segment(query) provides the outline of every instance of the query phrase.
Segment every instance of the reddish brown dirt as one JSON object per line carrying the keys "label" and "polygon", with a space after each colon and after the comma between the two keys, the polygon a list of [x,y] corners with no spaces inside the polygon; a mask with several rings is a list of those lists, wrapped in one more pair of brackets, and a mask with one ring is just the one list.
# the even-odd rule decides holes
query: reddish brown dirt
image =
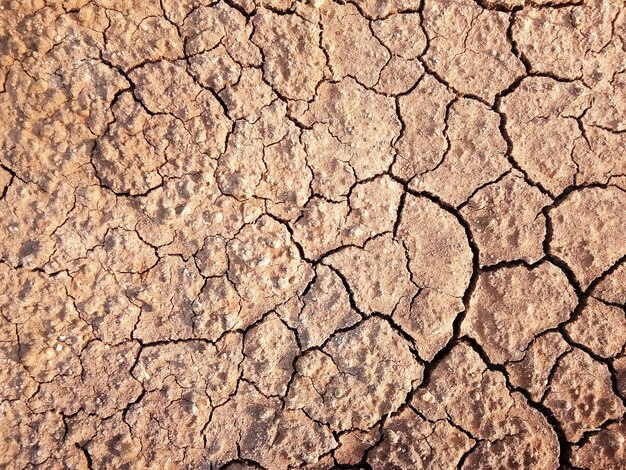
{"label": "reddish brown dirt", "polygon": [[626,12],[623,0],[220,0],[0,0],[0,469],[367,469],[624,469],[626,462]]}

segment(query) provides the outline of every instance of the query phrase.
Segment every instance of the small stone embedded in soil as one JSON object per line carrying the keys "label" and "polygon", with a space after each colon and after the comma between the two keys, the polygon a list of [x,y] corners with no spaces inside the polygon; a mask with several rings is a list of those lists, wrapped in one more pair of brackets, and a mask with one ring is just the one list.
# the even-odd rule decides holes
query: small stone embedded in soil
{"label": "small stone embedded in soil", "polygon": [[626,365],[626,13],[622,0],[254,0],[46,1],[0,1],[0,468],[329,470],[337,468],[400,469],[496,468],[605,470],[621,468],[625,457]]}

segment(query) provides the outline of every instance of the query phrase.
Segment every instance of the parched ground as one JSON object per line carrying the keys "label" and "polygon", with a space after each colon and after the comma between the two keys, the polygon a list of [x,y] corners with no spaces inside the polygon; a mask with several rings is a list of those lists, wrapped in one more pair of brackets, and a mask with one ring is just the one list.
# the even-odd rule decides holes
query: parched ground
{"label": "parched ground", "polygon": [[0,469],[453,469],[625,469],[626,459],[626,10],[623,0],[311,0],[0,0]]}

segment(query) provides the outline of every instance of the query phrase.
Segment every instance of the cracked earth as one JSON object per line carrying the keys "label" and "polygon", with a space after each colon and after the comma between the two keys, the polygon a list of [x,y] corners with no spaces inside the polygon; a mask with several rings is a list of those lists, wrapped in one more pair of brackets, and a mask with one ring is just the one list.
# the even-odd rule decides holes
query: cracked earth
{"label": "cracked earth", "polygon": [[0,0],[0,469],[416,469],[624,469],[626,461],[626,12],[623,0],[315,0],[308,2],[281,0]]}

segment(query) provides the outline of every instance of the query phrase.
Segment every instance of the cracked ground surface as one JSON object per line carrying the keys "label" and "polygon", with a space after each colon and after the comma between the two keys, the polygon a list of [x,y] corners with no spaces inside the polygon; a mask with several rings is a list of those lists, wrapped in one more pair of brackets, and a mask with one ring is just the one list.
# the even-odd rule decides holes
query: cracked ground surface
{"label": "cracked ground surface", "polygon": [[0,0],[0,469],[335,469],[624,469],[626,462],[626,13],[623,0],[311,0]]}

